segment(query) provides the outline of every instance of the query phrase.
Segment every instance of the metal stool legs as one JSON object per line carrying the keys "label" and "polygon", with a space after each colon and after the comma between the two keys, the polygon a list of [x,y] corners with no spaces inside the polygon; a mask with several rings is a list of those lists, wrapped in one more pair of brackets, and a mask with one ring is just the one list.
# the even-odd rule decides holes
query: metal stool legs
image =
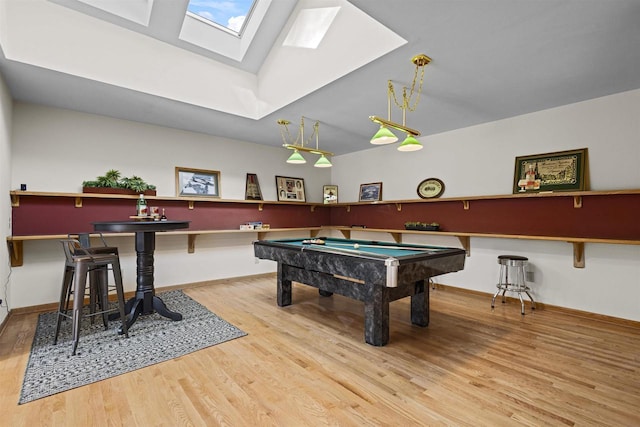
{"label": "metal stool legs", "polygon": [[[520,256],[510,255],[502,255],[497,258],[500,265],[500,270],[496,293],[493,296],[490,308],[495,309],[495,301],[498,295],[502,292],[502,303],[506,303],[506,297],[505,295],[507,291],[517,293],[521,304],[521,314],[525,315],[525,306],[522,294],[526,294],[530,300],[532,310],[536,308],[534,300],[529,292],[531,289],[526,285],[525,268],[528,262],[528,258]],[[510,268],[515,272],[510,278]]]}
{"label": "metal stool legs", "polygon": [[[108,306],[108,291],[107,274],[109,265],[113,273],[118,303],[118,311],[122,322],[121,333],[128,337],[127,318],[125,311],[124,291],[118,254],[91,254],[86,248],[80,248],[77,240],[69,239],[62,242],[67,259],[63,276],[63,282],[58,310],[56,330],[54,337],[54,344],[57,343],[62,317],[70,317],[72,322],[72,334],[73,346],[72,355],[76,354],[80,335],[81,321],[83,314],[84,299],[87,286],[87,275],[91,278],[90,282],[91,292],[90,302],[91,306],[89,316],[102,315],[104,325],[107,330],[108,313],[113,312]],[[72,291],[74,295],[71,316],[67,312]],[[95,310],[99,304],[100,310]]]}

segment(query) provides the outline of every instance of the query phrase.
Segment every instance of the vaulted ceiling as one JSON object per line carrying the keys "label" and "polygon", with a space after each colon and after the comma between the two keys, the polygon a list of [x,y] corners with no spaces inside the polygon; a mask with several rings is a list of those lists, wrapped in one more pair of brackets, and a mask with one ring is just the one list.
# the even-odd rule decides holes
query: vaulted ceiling
{"label": "vaulted ceiling", "polygon": [[[640,3],[636,0],[302,0],[259,0],[254,9],[254,26],[247,29],[242,38],[214,36],[184,18],[188,0],[132,0],[114,3],[128,4],[130,15],[118,10],[103,10],[104,0],[3,0],[0,4],[0,69],[15,100],[93,113],[274,146],[282,145],[277,119],[287,119],[297,124],[303,115],[308,122],[320,121],[320,148],[340,154],[373,148],[369,140],[378,128],[368,119],[370,115],[387,116],[387,80],[393,80],[398,88],[410,84],[415,70],[410,58],[423,52],[434,60],[425,68],[424,91],[416,111],[407,114],[407,125],[429,135],[630,90],[640,88]],[[291,40],[301,15],[331,8],[337,13],[317,48],[302,47]],[[398,110],[392,111],[394,121],[402,121]]]}

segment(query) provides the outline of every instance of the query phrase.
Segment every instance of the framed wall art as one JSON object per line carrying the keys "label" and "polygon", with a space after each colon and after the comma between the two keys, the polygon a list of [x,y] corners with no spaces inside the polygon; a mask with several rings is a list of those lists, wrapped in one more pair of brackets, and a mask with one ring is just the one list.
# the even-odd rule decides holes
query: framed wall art
{"label": "framed wall art", "polygon": [[360,189],[359,202],[377,201],[382,201],[382,182],[373,183],[361,184]]}
{"label": "framed wall art", "polygon": [[306,202],[304,180],[301,178],[294,178],[290,177],[276,176],[276,186],[278,201]]}
{"label": "framed wall art", "polygon": [[417,188],[417,192],[420,197],[425,199],[428,198],[436,198],[441,196],[445,190],[445,186],[442,180],[435,178],[427,178],[420,183]]}
{"label": "framed wall art", "polygon": [[247,173],[246,177],[245,196],[245,200],[263,200],[261,191],[258,179],[256,174]]}
{"label": "framed wall art", "polygon": [[218,171],[185,168],[181,167],[175,167],[176,183],[176,196],[183,196],[216,197],[220,197],[220,172]]}
{"label": "framed wall art", "polygon": [[580,149],[516,157],[513,186],[513,193],[518,194],[530,192],[563,191],[582,191],[588,189],[587,176],[587,148]]}
{"label": "framed wall art", "polygon": [[323,203],[326,204],[334,204],[338,203],[338,186],[336,185],[324,185],[323,188]]}

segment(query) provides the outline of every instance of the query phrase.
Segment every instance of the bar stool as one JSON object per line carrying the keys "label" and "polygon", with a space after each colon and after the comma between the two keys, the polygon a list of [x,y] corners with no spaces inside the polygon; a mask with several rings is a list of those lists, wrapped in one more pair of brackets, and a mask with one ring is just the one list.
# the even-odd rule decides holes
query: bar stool
{"label": "bar stool", "polygon": [[[108,307],[108,296],[110,292],[117,292],[115,285],[110,285],[108,278],[109,267],[105,265],[90,270],[89,291],[89,307],[90,313],[94,313],[98,307]],[[109,246],[104,238],[103,234],[99,232],[84,232],[80,233],[69,233],[66,238],[79,240],[80,246],[93,254],[111,254],[118,255],[118,248],[114,246]],[[105,328],[107,328],[109,316],[107,312],[103,310],[102,317]],[[92,240],[99,240],[99,245],[92,245]],[[96,316],[90,318],[93,325]]]}
{"label": "bar stool", "polygon": [[501,255],[497,257],[500,265],[499,279],[497,286],[498,289],[493,296],[490,308],[494,309],[496,296],[502,292],[502,303],[506,303],[505,294],[507,291],[517,293],[521,303],[521,314],[525,315],[525,305],[522,297],[522,293],[526,294],[530,300],[532,310],[535,309],[535,302],[528,291],[532,290],[526,285],[525,274],[525,268],[528,263],[528,257],[513,255]]}
{"label": "bar stool", "polygon": [[[107,314],[117,310],[108,308],[108,286],[105,269],[111,267],[113,273],[118,303],[117,311],[122,322],[121,332],[128,338],[128,333],[125,310],[124,294],[118,253],[99,253],[100,247],[95,251],[91,248],[83,248],[79,240],[75,239],[61,239],[65,256],[65,266],[60,301],[57,314],[57,323],[53,344],[57,343],[61,322],[64,317],[72,319],[72,326],[73,346],[72,355],[75,355],[79,341],[81,317],[103,315],[103,321],[107,330]],[[90,285],[89,290],[97,293],[100,304],[100,311],[90,310],[88,314],[83,314],[84,299],[86,291],[87,276],[91,274],[95,274],[94,285]],[[68,314],[70,294],[74,295],[71,315]]]}

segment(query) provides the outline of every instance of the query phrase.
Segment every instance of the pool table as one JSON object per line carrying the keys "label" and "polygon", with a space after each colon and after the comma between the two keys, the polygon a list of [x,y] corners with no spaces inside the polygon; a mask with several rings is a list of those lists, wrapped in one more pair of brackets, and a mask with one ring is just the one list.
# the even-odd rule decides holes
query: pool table
{"label": "pool table", "polygon": [[424,327],[429,324],[429,293],[428,278],[443,274],[463,270],[465,261],[465,253],[463,249],[432,246],[322,237],[317,239],[295,239],[261,240],[254,242],[254,253],[257,258],[277,261],[277,303],[281,308],[292,304],[292,281],[301,283],[318,288],[322,296],[330,296],[335,293],[364,302],[365,342],[375,346],[385,346],[389,340],[389,302],[411,296],[411,320],[413,324]]}

